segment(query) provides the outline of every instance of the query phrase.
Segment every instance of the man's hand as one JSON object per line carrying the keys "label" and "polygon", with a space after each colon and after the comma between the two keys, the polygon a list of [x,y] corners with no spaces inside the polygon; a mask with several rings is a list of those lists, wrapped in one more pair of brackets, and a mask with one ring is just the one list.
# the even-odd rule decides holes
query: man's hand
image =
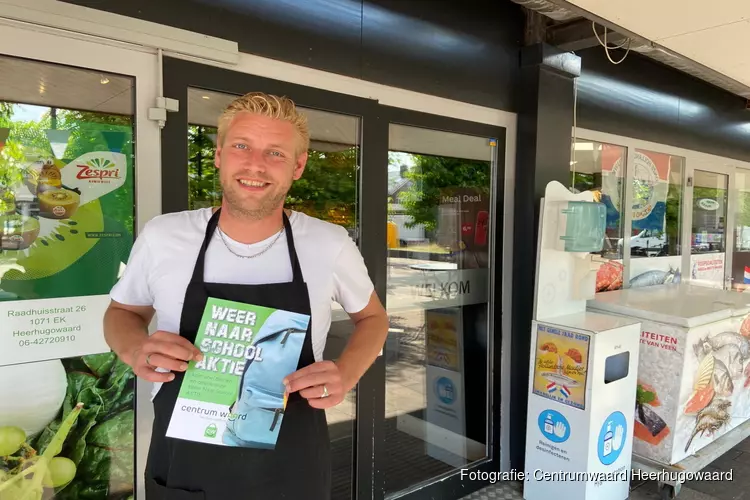
{"label": "man's hand", "polygon": [[[299,392],[302,397],[306,398],[312,408],[325,409],[341,404],[345,396],[341,372],[338,366],[333,361],[320,361],[307,366],[289,375],[284,380],[288,393]],[[324,386],[328,393],[328,397],[322,397],[324,393]]]}
{"label": "man's hand", "polygon": [[[158,331],[146,338],[133,349],[131,354],[124,361],[133,368],[135,375],[145,380],[153,382],[167,382],[173,380],[175,376],[171,371],[185,371],[190,360],[201,360],[203,356],[197,347],[182,336],[173,333],[162,331]],[[169,372],[158,372],[157,368],[168,370]]]}

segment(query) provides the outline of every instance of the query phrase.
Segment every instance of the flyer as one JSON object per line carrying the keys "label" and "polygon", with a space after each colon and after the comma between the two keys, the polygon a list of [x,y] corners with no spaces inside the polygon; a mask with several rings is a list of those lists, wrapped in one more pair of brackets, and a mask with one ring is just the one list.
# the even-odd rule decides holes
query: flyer
{"label": "flyer", "polygon": [[191,361],[184,377],[166,435],[175,438],[223,446],[274,449],[282,423],[287,400],[283,378],[296,371],[310,319],[309,315],[219,299],[209,298],[194,343],[204,355],[201,361]]}
{"label": "flyer", "polygon": [[549,326],[539,325],[537,333],[536,353],[534,363],[533,393],[581,410],[585,409],[586,389],[590,335],[561,329]]}

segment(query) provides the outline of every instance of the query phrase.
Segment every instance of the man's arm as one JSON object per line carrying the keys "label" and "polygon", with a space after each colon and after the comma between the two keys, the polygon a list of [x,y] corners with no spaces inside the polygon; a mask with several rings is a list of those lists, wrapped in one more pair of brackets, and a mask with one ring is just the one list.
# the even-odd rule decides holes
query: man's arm
{"label": "man's arm", "polygon": [[151,306],[131,306],[112,301],[104,315],[104,336],[108,344],[123,362],[132,367],[136,376],[152,382],[167,382],[174,379],[174,374],[155,371],[160,368],[172,371],[185,371],[189,360],[203,358],[200,350],[182,336],[160,330],[149,336],[148,326],[155,312]]}
{"label": "man's arm", "polygon": [[[343,352],[337,361],[323,361],[314,363],[297,371],[284,380],[288,393],[299,391],[300,395],[308,399],[310,405],[316,408],[329,408],[342,402],[346,394],[355,387],[360,379],[376,359],[385,343],[389,326],[387,314],[375,292],[373,292],[367,306],[359,312],[349,315],[355,324],[355,328]],[[324,386],[329,393],[328,397],[322,398]]]}
{"label": "man's arm", "polygon": [[135,348],[148,338],[148,327],[154,315],[154,309],[149,306],[129,306],[112,300],[104,316],[104,336],[107,343],[118,356],[127,364],[132,366]]}

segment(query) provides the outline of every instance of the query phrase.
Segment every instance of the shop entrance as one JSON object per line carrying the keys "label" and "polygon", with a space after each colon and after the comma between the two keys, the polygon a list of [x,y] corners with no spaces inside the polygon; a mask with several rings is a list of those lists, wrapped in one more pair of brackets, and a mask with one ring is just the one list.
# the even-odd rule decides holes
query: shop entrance
{"label": "shop entrance", "polygon": [[[499,471],[499,408],[500,296],[499,291],[502,236],[495,229],[502,217],[495,208],[503,206],[505,129],[382,105],[376,101],[317,89],[308,80],[299,85],[165,57],[164,62],[164,96],[179,100],[179,112],[169,114],[162,136],[162,196],[164,213],[219,205],[222,190],[214,164],[218,116],[233,98],[253,90],[291,97],[307,116],[311,135],[309,158],[303,178],[292,187],[285,205],[291,208],[345,227],[358,246],[390,318],[390,332],[382,354],[342,404],[326,412],[334,459],[332,498],[336,500],[397,498],[457,498],[481,487],[483,480],[465,481],[460,470]],[[346,346],[353,325],[338,304],[332,303],[332,321],[324,356],[334,360]]]}
{"label": "shop entrance", "polygon": [[695,168],[688,171],[688,187],[692,176],[692,193],[691,216],[690,239],[689,262],[690,278],[697,283],[718,288],[731,288],[731,255],[728,255],[727,248],[732,236],[728,219],[729,187],[731,173],[716,169]]}

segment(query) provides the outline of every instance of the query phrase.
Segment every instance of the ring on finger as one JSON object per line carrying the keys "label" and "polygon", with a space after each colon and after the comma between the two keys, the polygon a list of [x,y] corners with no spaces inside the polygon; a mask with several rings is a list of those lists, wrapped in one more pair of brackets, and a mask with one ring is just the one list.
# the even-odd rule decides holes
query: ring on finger
{"label": "ring on finger", "polygon": [[323,393],[321,397],[321,398],[325,398],[329,397],[330,394],[329,393],[326,386],[324,384],[323,386]]}
{"label": "ring on finger", "polygon": [[150,357],[152,354],[152,353],[147,355],[145,360],[147,365],[152,366],[153,368],[154,364],[153,366],[150,361]]}

